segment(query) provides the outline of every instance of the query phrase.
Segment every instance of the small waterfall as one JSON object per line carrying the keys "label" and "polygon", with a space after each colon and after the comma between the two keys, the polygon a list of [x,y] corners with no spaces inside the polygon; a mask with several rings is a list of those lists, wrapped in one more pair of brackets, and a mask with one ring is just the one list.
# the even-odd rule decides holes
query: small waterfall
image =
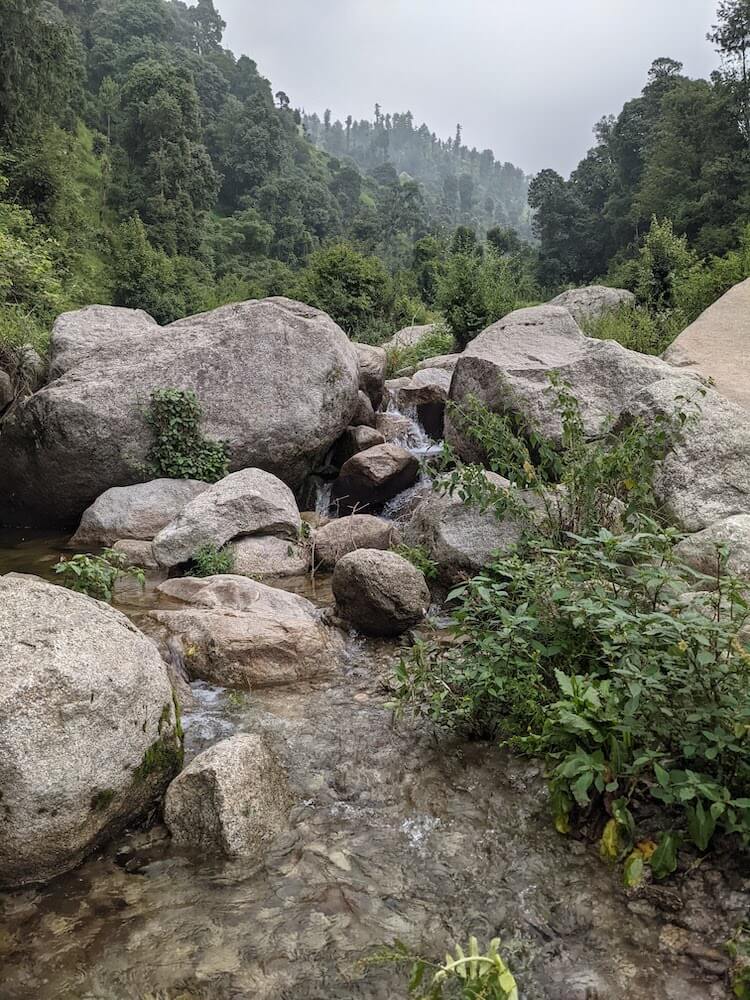
{"label": "small waterfall", "polygon": [[314,509],[316,514],[322,517],[328,516],[331,505],[332,493],[332,482],[319,481],[317,485]]}
{"label": "small waterfall", "polygon": [[387,407],[386,412],[409,422],[409,428],[405,429],[403,434],[397,437],[394,442],[408,450],[419,459],[434,457],[442,453],[443,447],[442,442],[436,442],[431,439],[419,421],[415,407],[400,408],[391,400]]}

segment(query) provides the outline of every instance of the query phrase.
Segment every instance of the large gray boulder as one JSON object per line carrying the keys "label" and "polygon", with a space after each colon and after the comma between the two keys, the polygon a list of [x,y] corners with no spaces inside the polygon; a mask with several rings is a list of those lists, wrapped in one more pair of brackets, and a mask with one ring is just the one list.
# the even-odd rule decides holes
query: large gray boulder
{"label": "large gray boulder", "polygon": [[317,610],[311,602],[294,594],[236,575],[221,575],[203,579],[187,578],[168,580],[158,588],[160,593],[184,606],[171,611],[153,611],[150,618],[158,624],[157,637],[164,646],[176,646],[183,650],[186,667],[191,676],[227,687],[249,689],[290,683],[329,673],[335,668],[341,653],[340,637],[321,623]]}
{"label": "large gray boulder", "polygon": [[681,333],[663,355],[664,359],[673,365],[688,368],[705,378],[710,378],[717,393],[750,410],[750,278],[734,287],[699,316],[697,320]]}
{"label": "large gray boulder", "polygon": [[387,368],[387,353],[383,348],[359,343],[355,343],[354,347],[357,353],[359,368],[359,381],[360,389],[364,391],[370,399],[374,408],[379,407],[383,397],[383,391]]}
{"label": "large gray boulder", "polygon": [[309,554],[304,544],[275,536],[259,535],[243,537],[230,544],[233,558],[232,574],[251,577],[256,580],[279,579],[303,575],[309,571],[310,565]]}
{"label": "large gray boulder", "polygon": [[[568,310],[558,306],[547,305],[516,311],[487,329],[471,342],[457,362],[449,396],[459,407],[474,397],[493,412],[514,412],[527,429],[535,429],[548,439],[559,441],[561,437],[561,417],[549,384],[549,374],[556,371],[578,400],[586,436],[594,438],[602,434],[641,390],[663,379],[680,378],[680,372],[660,359],[630,351],[613,341],[601,341],[585,337]],[[482,459],[475,445],[449,415],[446,419],[446,438],[466,461]]]}
{"label": "large gray boulder", "polygon": [[[451,495],[434,492],[421,502],[404,528],[404,537],[407,544],[422,546],[436,566],[440,583],[451,585],[474,575],[491,561],[495,553],[508,554],[521,539],[526,522],[510,516],[500,520],[492,509],[482,511],[477,506],[469,506],[457,494]],[[503,486],[511,485],[504,481]]]}
{"label": "large gray boulder", "polygon": [[680,440],[661,464],[654,481],[655,492],[668,518],[687,532],[698,532],[734,515],[750,514],[750,423],[745,409],[727,399],[714,390],[703,388],[688,376],[679,379],[670,378],[654,383],[638,393],[622,411],[621,425],[637,417],[651,425],[658,416],[669,416],[681,411],[692,415],[683,429]]}
{"label": "large gray boulder", "polygon": [[427,324],[423,325],[414,325],[403,328],[394,334],[384,345],[385,348],[407,348],[414,347],[427,337],[433,333],[435,329],[435,324]]}
{"label": "large gray boulder", "polygon": [[5,481],[0,516],[9,522],[74,524],[86,508],[108,488],[138,483],[153,436],[144,419],[151,392],[160,388],[194,390],[204,410],[203,433],[212,439],[228,441],[231,471],[252,467],[263,468],[296,489],[344,430],[356,409],[359,377],[357,354],[343,331],[325,313],[291,300],[277,298],[234,304],[161,328],[139,316],[130,318],[121,337],[86,311],[77,315],[78,333],[55,356],[57,369],[66,368],[52,382],[24,400],[4,419],[0,444],[0,463]]}
{"label": "large gray boulder", "polygon": [[345,555],[358,549],[374,549],[387,550],[400,543],[400,535],[394,523],[375,516],[363,514],[357,514],[332,520],[314,532],[314,557],[316,565],[326,568],[332,568]]}
{"label": "large gray boulder", "polygon": [[444,415],[452,380],[452,371],[444,368],[425,368],[417,371],[411,378],[386,384],[393,385],[391,399],[399,410],[414,414],[421,425],[432,438],[438,439],[443,437]]}
{"label": "large gray boulder", "polygon": [[225,739],[199,754],[170,784],[165,799],[164,817],[175,844],[200,851],[202,856],[242,857],[258,863],[274,838],[287,827],[293,800],[286,773],[264,735],[242,733]]}
{"label": "large gray boulder", "polygon": [[625,307],[634,307],[636,303],[635,295],[630,291],[598,285],[568,290],[550,301],[550,305],[566,308],[577,322],[582,325],[591,320],[596,320],[606,313],[613,312]]}
{"label": "large gray boulder", "polygon": [[162,566],[172,567],[189,561],[201,547],[210,544],[218,548],[237,536],[262,534],[296,539],[301,528],[301,519],[293,493],[280,479],[260,469],[245,469],[226,477],[204,491],[182,509],[176,518],[157,534],[153,542],[153,553]]}
{"label": "large gray boulder", "polygon": [[159,479],[126,487],[114,487],[106,491],[84,512],[79,526],[70,544],[78,549],[88,546],[109,546],[119,540],[131,539],[150,541],[168,524],[175,519],[188,503],[209,488],[209,484],[193,480]]}
{"label": "large gray boulder", "polygon": [[2,823],[0,842],[0,884],[11,885],[46,881],[78,864],[83,857],[157,801],[180,764],[182,752],[168,671],[153,643],[111,606],[31,576],[10,574],[0,578],[0,796]]}
{"label": "large gray boulder", "polygon": [[730,517],[715,523],[704,530],[688,536],[676,546],[675,552],[682,561],[697,571],[709,577],[716,577],[720,562],[718,549],[726,547],[728,554],[726,567],[729,572],[744,580],[750,581],[750,513]]}
{"label": "large gray boulder", "polygon": [[338,614],[356,629],[366,635],[387,637],[400,635],[423,620],[430,606],[430,593],[423,573],[410,562],[394,552],[368,549],[359,549],[342,557],[336,564],[332,584]]}
{"label": "large gray boulder", "polygon": [[416,481],[419,469],[419,461],[410,452],[396,444],[382,444],[358,453],[348,460],[342,467],[339,476],[332,487],[332,502],[337,505],[341,513],[371,512],[380,508],[388,501],[413,485]]}

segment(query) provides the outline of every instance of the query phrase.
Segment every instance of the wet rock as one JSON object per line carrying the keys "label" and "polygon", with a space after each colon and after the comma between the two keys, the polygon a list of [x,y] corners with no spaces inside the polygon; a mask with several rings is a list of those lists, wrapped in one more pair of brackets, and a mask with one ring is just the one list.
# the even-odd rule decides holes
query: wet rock
{"label": "wet rock", "polygon": [[0,578],[0,796],[2,820],[0,843],[0,883],[15,885],[45,881],[77,865],[84,856],[154,804],[181,763],[181,749],[167,669],[153,643],[111,606],[31,576],[10,574]]}
{"label": "wet rock", "polygon": [[407,450],[395,444],[382,444],[356,454],[343,465],[338,479],[333,483],[332,500],[342,513],[365,511],[370,512],[383,506],[386,502],[414,484],[419,470],[418,459]]}
{"label": "wet rock", "polygon": [[729,552],[727,566],[729,572],[750,582],[750,513],[730,517],[712,524],[709,528],[691,535],[686,538],[676,546],[675,553],[682,561],[697,571],[709,577],[716,577],[719,561],[717,546],[726,546]]}
{"label": "wet rock", "polygon": [[717,392],[746,409],[750,409],[750,353],[748,346],[750,335],[748,320],[750,313],[750,278],[731,289],[699,316],[697,320],[681,333],[663,355],[664,359],[671,364],[688,368],[710,380]]}
{"label": "wet rock", "polygon": [[409,444],[416,445],[414,422],[407,417],[395,411],[376,412],[376,429],[384,436],[386,443]]}
{"label": "wet rock", "polygon": [[393,636],[400,635],[424,619],[430,604],[430,592],[423,574],[411,563],[395,553],[369,549],[360,549],[342,557],[336,564],[333,577],[333,588],[338,613],[359,631],[371,636]]}
{"label": "wet rock", "polygon": [[374,408],[378,408],[383,398],[384,384],[387,368],[387,353],[383,348],[363,344],[355,343],[354,347],[357,354],[359,371],[359,386],[368,396]]}
{"label": "wet rock", "polygon": [[434,492],[421,502],[404,528],[404,536],[407,544],[423,546],[437,566],[440,581],[448,586],[474,575],[491,561],[494,553],[507,554],[520,541],[525,522],[509,516],[501,521],[493,510],[480,511],[477,507],[467,506],[458,495],[449,496]]}
{"label": "wet rock", "polygon": [[452,378],[452,372],[441,368],[427,368],[418,371],[409,379],[390,392],[398,409],[416,413],[419,422],[433,439],[440,439],[443,435],[444,415]]}
{"label": "wet rock", "polygon": [[[613,341],[600,341],[585,337],[567,309],[549,305],[515,311],[489,328],[472,341],[457,362],[449,396],[460,406],[474,397],[494,412],[513,412],[521,418],[521,423],[556,442],[560,440],[562,430],[560,412],[549,386],[548,374],[555,370],[577,398],[586,435],[594,439],[608,428],[642,389],[661,380],[680,377],[680,372],[659,359],[630,351]],[[450,416],[446,421],[446,438],[466,461],[482,461],[481,452]]]}
{"label": "wet rock", "polygon": [[596,285],[570,290],[565,292],[550,301],[550,305],[566,308],[571,314],[578,324],[582,324],[589,320],[594,320],[599,318],[607,312],[614,312],[625,307],[634,307],[636,303],[635,295],[629,291],[625,290]]}
{"label": "wet rock", "polygon": [[71,525],[104,490],[138,482],[153,437],[144,416],[151,391],[168,386],[195,391],[204,411],[201,430],[208,438],[227,441],[232,471],[253,467],[266,469],[296,489],[347,427],[356,408],[359,375],[355,349],[342,330],[324,313],[297,302],[279,298],[234,304],[160,328],[142,314],[127,314],[119,334],[93,310],[83,310],[68,318],[64,346],[61,333],[52,358],[58,377],[16,406],[4,422],[0,459],[6,481],[2,502],[4,520]]}
{"label": "wet rock", "polygon": [[70,544],[79,549],[88,546],[109,546],[119,540],[132,539],[150,541],[165,527],[176,518],[189,502],[208,489],[209,484],[193,480],[178,480],[162,478],[126,487],[115,487],[106,491],[85,511]]}
{"label": "wet rock", "polygon": [[229,687],[248,689],[290,683],[329,673],[334,669],[341,654],[340,637],[321,623],[313,604],[301,597],[237,575],[222,575],[203,579],[187,578],[169,580],[158,588],[160,593],[187,606],[183,609],[151,612],[151,619],[163,627],[157,635],[164,646],[170,638],[178,642],[183,651],[186,667],[191,676]]}
{"label": "wet rock", "polygon": [[113,549],[124,557],[124,566],[129,567],[140,567],[146,570],[159,570],[159,565],[154,556],[151,541],[146,540],[125,539],[115,542]]}
{"label": "wet rock", "polygon": [[230,544],[234,559],[233,570],[234,574],[261,580],[274,578],[278,579],[306,574],[309,570],[309,555],[304,546],[297,542],[273,536],[260,536],[244,537]]}
{"label": "wet rock", "polygon": [[280,479],[260,469],[245,469],[226,477],[203,492],[182,510],[180,514],[155,537],[153,544],[154,553],[161,566],[170,567],[189,561],[202,546],[210,544],[220,547],[230,540],[242,535],[269,534],[296,540],[301,528],[301,520],[293,493]]}
{"label": "wet rock", "polygon": [[372,403],[366,393],[360,390],[358,394],[358,405],[351,421],[352,426],[365,426],[373,429],[375,425],[375,415]]}
{"label": "wet rock", "polygon": [[339,468],[352,456],[380,444],[386,443],[385,438],[381,432],[369,426],[357,426],[346,429],[336,444],[333,455],[333,464]]}
{"label": "wet rock", "polygon": [[685,531],[698,532],[716,523],[739,514],[750,514],[750,423],[744,408],[726,399],[714,390],[703,388],[690,377],[664,379],[645,388],[629,402],[623,412],[620,423],[625,424],[637,417],[651,423],[658,415],[671,415],[681,410],[693,414],[681,431],[681,439],[663,462],[654,479],[655,493],[667,516]]}
{"label": "wet rock", "polygon": [[326,568],[332,568],[345,555],[359,549],[374,549],[387,550],[399,543],[400,539],[398,531],[392,522],[370,515],[353,515],[333,520],[316,532],[314,538],[314,556],[316,564]]}
{"label": "wet rock", "polygon": [[165,799],[165,821],[176,844],[199,850],[204,857],[214,855],[260,861],[272,840],[287,827],[293,800],[286,773],[264,736],[256,734],[239,734],[222,741],[199,754],[170,784]]}

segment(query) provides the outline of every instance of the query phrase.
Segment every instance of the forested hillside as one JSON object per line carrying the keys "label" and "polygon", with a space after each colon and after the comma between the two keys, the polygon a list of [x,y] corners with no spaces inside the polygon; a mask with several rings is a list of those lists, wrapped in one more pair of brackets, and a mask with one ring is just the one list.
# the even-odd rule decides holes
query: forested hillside
{"label": "forested hillside", "polygon": [[326,110],[322,122],[317,114],[305,115],[303,119],[306,130],[316,144],[334,156],[351,158],[369,175],[391,184],[401,172],[423,185],[431,216],[448,226],[466,225],[485,230],[494,226],[511,227],[529,236],[530,215],[527,202],[528,179],[522,170],[510,163],[497,161],[491,148],[480,151],[462,144],[462,126],[457,126],[455,136],[443,141],[423,123],[416,128],[412,112],[382,114],[381,106],[375,105],[374,121],[352,119],[351,114],[344,122],[331,120],[331,112]]}

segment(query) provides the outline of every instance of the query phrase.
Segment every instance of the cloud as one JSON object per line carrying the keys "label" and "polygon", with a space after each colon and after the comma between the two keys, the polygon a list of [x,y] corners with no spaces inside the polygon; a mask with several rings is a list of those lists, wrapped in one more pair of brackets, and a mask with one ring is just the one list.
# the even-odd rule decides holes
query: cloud
{"label": "cloud", "polygon": [[253,58],[276,89],[286,90],[295,105],[321,113],[330,107],[335,117],[371,117],[376,101],[387,111],[410,110],[441,136],[451,135],[460,121],[467,144],[493,149],[498,159],[510,160],[532,173],[549,165],[567,174],[591,145],[591,128],[602,115],[619,112],[623,102],[639,93],[652,60],[663,55],[682,60],[690,76],[706,76],[716,65],[716,57],[705,37],[715,15],[715,0],[499,0],[301,0],[215,0],[228,25],[224,44]]}

